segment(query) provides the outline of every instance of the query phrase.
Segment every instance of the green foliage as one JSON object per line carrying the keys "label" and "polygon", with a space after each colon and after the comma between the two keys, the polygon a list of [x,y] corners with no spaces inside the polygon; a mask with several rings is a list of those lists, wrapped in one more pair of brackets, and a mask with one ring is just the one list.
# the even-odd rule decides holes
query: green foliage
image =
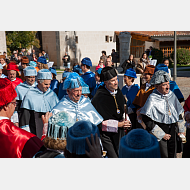
{"label": "green foliage", "polygon": [[160,50],[155,48],[151,49],[155,52],[154,53],[153,59],[157,59],[157,64],[162,63],[163,59],[163,52]]}
{"label": "green foliage", "polygon": [[39,41],[36,37],[36,31],[6,31],[6,35],[7,51],[9,56],[13,51],[18,49],[19,51],[20,52],[22,48],[26,48],[27,49],[31,47],[32,45],[38,48],[40,47],[39,42]]}
{"label": "green foliage", "polygon": [[[179,48],[181,49],[177,49],[176,55],[177,59],[177,64],[181,64],[180,65],[182,64],[187,65],[189,62],[190,64],[190,50],[183,48]],[[172,52],[171,55],[170,55],[173,60],[174,60],[174,52]]]}

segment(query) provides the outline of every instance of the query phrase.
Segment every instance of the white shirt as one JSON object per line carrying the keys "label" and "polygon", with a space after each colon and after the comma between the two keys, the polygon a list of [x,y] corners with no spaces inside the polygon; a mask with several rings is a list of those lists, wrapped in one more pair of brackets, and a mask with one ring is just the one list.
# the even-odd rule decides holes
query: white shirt
{"label": "white shirt", "polygon": [[126,84],[126,88],[128,89],[128,92],[135,83],[133,81],[132,85],[128,86]]}
{"label": "white shirt", "polygon": [[151,85],[152,84],[146,83],[146,86],[145,91],[147,91]]}
{"label": "white shirt", "polygon": [[106,88],[106,85],[105,88],[109,91],[111,95],[115,96],[117,94],[117,90],[113,90],[115,91],[113,92]]}
{"label": "white shirt", "polygon": [[8,117],[0,116],[0,120],[6,119],[10,120],[9,119]]}

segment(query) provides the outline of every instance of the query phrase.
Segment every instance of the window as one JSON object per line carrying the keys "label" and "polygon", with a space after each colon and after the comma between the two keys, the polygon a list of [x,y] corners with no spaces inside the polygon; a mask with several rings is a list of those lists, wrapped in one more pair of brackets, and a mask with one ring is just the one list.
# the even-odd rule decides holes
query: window
{"label": "window", "polygon": [[110,43],[112,41],[113,37],[111,35],[110,38]]}
{"label": "window", "polygon": [[78,36],[75,36],[75,43],[78,43]]}
{"label": "window", "polygon": [[108,42],[109,42],[109,36],[105,36],[105,41]]}

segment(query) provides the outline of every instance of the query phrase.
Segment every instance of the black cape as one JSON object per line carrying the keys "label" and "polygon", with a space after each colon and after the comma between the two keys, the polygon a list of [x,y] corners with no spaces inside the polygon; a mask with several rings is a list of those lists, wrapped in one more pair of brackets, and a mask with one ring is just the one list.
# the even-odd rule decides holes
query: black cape
{"label": "black cape", "polygon": [[[94,97],[91,102],[98,112],[104,119],[104,120],[113,119],[119,121],[121,121],[123,118],[124,109],[124,105],[126,102],[122,93],[120,89],[118,87],[116,96],[119,111],[120,109],[120,114],[117,114],[117,110],[114,98],[108,91],[105,87],[105,85],[99,87]],[[125,135],[125,131],[123,129],[119,128],[118,129],[118,133],[110,132],[106,132],[102,131],[102,124],[98,124],[99,129],[102,143],[105,151],[107,151],[107,156],[110,157],[118,157],[119,145],[120,139]]]}

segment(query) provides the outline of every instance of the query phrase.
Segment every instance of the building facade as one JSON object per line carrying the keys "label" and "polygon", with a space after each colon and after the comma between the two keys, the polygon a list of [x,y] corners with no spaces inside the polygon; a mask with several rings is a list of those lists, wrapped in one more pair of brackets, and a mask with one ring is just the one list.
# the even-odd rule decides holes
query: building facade
{"label": "building facade", "polygon": [[6,41],[6,36],[5,31],[0,31],[0,55],[2,55],[4,51],[7,52]]}
{"label": "building facade", "polygon": [[113,31],[42,31],[41,34],[41,39],[42,49],[43,49],[49,54],[50,60],[54,62],[54,66],[58,68],[63,65],[63,63],[62,59],[67,51],[71,58],[71,65],[74,63],[80,63],[83,58],[88,56],[91,60],[93,65],[98,65],[99,60],[101,55],[101,51],[106,51],[107,55],[111,55],[112,49],[116,49],[116,39],[115,32]]}

